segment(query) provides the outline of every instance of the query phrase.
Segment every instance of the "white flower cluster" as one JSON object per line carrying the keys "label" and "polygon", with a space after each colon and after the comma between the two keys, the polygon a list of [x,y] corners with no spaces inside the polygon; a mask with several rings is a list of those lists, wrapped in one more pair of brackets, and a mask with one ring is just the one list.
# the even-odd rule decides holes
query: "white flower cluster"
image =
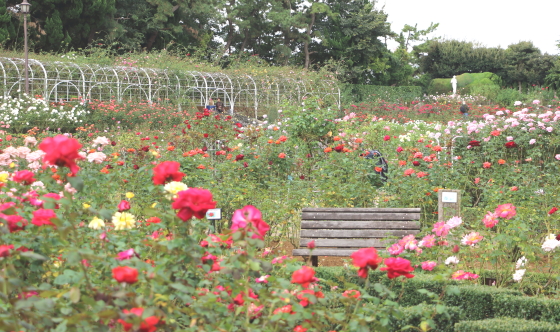
{"label": "white flower cluster", "polygon": [[542,249],[546,252],[548,252],[553,251],[556,247],[560,246],[560,241],[557,240],[555,234],[549,234],[542,245]]}
{"label": "white flower cluster", "polygon": [[23,126],[32,126],[39,125],[44,126],[59,127],[66,124],[78,125],[83,122],[85,118],[89,113],[82,103],[69,109],[68,107],[60,106],[58,108],[50,106],[48,102],[42,99],[38,99],[25,96],[21,98],[4,97],[0,96],[0,117],[5,124],[12,126],[18,125]]}

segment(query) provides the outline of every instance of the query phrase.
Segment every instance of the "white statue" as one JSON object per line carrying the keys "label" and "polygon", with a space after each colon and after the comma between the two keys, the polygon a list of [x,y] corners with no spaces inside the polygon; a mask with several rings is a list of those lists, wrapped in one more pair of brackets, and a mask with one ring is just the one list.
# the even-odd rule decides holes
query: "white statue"
{"label": "white statue", "polygon": [[457,94],[456,93],[457,87],[457,80],[455,74],[451,80],[451,82],[453,90],[453,95]]}

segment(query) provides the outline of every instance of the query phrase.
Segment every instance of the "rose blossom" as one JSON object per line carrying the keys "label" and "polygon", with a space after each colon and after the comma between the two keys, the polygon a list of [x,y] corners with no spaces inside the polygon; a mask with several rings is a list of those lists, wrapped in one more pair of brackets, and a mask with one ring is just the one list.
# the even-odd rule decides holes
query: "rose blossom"
{"label": "rose blossom", "polygon": [[254,233],[253,234],[252,238],[264,239],[264,235],[269,231],[270,227],[266,222],[262,220],[262,214],[260,210],[255,207],[251,205],[248,205],[243,208],[236,210],[232,218],[232,223],[231,230],[244,229],[248,226],[250,226],[250,230]]}
{"label": "rose blossom", "polygon": [[216,202],[212,201],[212,195],[210,191],[205,189],[191,188],[187,190],[178,192],[177,197],[172,204],[172,208],[179,210],[177,215],[181,220],[186,221],[192,218],[193,216],[198,219],[204,218],[208,210],[215,208]]}
{"label": "rose blossom", "polygon": [[488,212],[487,213],[482,220],[483,222],[487,228],[491,228],[495,226],[499,222],[498,217],[498,216],[496,213]]}
{"label": "rose blossom", "polygon": [[381,271],[387,271],[387,275],[389,279],[393,279],[399,276],[404,276],[407,278],[412,278],[415,276],[409,273],[415,270],[411,265],[410,261],[406,259],[399,257],[391,257],[384,260],[385,267],[380,268]]}
{"label": "rose blossom", "polygon": [[122,283],[135,284],[138,280],[138,270],[135,269],[127,266],[118,266],[120,267],[113,268],[112,271],[113,277],[117,282]]}
{"label": "rose blossom", "polygon": [[291,281],[292,283],[296,283],[302,285],[302,287],[308,287],[310,283],[318,281],[318,279],[314,277],[315,273],[314,269],[308,266],[304,266],[301,268],[293,272]]}
{"label": "rose blossom", "polygon": [[359,268],[358,272],[358,276],[362,278],[367,278],[368,273],[368,269],[375,270],[381,262],[382,258],[378,256],[377,250],[374,248],[363,248],[351,254],[351,257],[353,261],[353,265]]}
{"label": "rose blossom", "polygon": [[433,269],[437,264],[435,261],[426,261],[421,263],[421,268],[424,270],[428,271],[432,271]]}

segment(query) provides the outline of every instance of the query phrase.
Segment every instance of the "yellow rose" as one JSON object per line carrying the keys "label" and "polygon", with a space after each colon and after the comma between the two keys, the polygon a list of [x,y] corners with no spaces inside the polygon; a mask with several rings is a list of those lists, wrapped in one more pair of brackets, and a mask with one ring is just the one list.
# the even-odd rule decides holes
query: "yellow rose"
{"label": "yellow rose", "polygon": [[124,195],[129,199],[130,199],[134,197],[135,196],[134,193],[130,192],[128,192]]}
{"label": "yellow rose", "polygon": [[9,172],[0,172],[0,182],[5,183],[6,183],[9,177]]}
{"label": "yellow rose", "polygon": [[90,204],[84,203],[83,204],[83,208],[86,209],[90,208],[92,206]]}
{"label": "yellow rose", "polygon": [[112,218],[112,222],[115,226],[115,230],[119,230],[130,229],[134,227],[135,223],[136,223],[135,218],[132,214],[125,212],[116,212],[114,216]]}
{"label": "yellow rose", "polygon": [[97,217],[94,217],[90,222],[88,225],[89,228],[96,230],[98,230],[106,226],[103,220]]}
{"label": "yellow rose", "polygon": [[189,189],[187,185],[181,182],[173,181],[168,183],[164,186],[164,190],[173,195],[173,197],[177,197],[176,196],[179,191],[183,191]]}

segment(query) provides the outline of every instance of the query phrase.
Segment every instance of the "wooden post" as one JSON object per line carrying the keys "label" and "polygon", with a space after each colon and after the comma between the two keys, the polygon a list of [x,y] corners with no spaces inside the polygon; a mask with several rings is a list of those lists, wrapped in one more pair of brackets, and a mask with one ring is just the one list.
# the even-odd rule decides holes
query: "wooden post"
{"label": "wooden post", "polygon": [[461,210],[460,212],[461,202],[461,194],[460,190],[448,189],[440,189],[438,192],[438,221],[446,221],[451,218],[455,216],[461,216]]}

